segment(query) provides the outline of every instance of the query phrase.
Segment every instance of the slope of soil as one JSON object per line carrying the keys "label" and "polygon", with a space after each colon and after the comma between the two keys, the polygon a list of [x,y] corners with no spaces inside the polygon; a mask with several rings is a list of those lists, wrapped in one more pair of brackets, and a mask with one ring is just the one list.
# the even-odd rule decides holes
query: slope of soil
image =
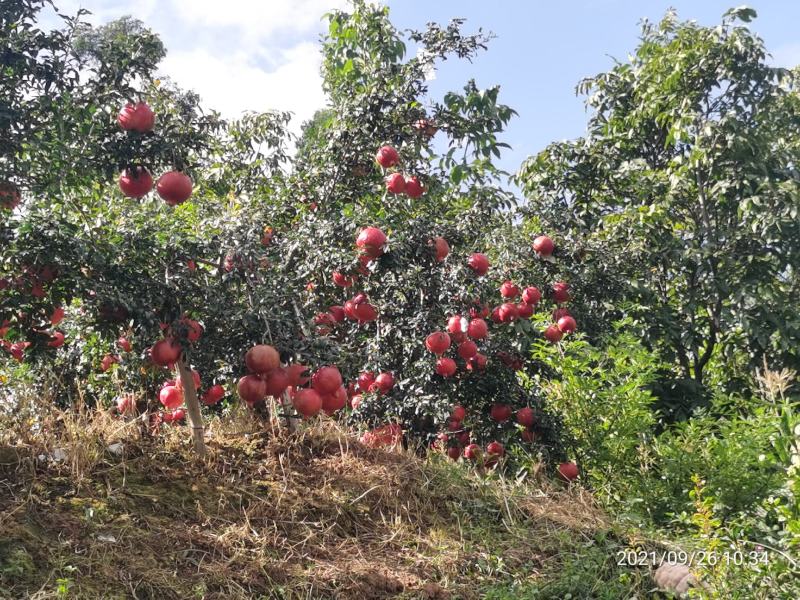
{"label": "slope of soil", "polygon": [[46,425],[49,436],[20,436],[0,446],[0,598],[187,598],[299,598],[497,598],[627,597],[647,588],[647,574],[617,568],[614,554],[621,544],[615,530],[585,492],[510,481],[492,473],[481,475],[436,456],[424,460],[405,452],[368,449],[330,423],[297,433],[211,429],[209,457],[201,461],[189,454],[185,431],[172,431],[155,438],[141,435],[136,427],[102,416],[77,421],[64,417]]}

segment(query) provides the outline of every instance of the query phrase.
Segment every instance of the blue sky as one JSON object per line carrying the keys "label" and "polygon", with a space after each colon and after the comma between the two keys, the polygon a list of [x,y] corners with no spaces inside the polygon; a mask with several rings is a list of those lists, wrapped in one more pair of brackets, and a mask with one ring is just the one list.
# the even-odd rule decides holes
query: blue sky
{"label": "blue sky", "polygon": [[[737,5],[737,0],[575,0],[549,1],[459,0],[388,0],[393,22],[400,28],[422,28],[429,21],[447,22],[451,17],[465,17],[467,32],[480,27],[497,35],[488,48],[473,64],[447,61],[429,85],[435,95],[460,87],[472,76],[481,87],[501,84],[501,101],[514,107],[520,114],[511,124],[505,139],[514,148],[502,160],[504,167],[514,171],[524,157],[536,152],[552,141],[577,137],[584,132],[586,117],[582,99],[575,96],[574,87],[580,78],[608,69],[614,57],[623,61],[637,43],[640,18],[659,19],[670,5],[677,9],[680,17],[715,25],[727,8]],[[347,6],[346,0],[55,0],[67,12],[81,6],[95,13],[91,19],[98,23],[129,14],[139,18],[160,34],[170,51],[162,70],[184,87],[197,90],[209,105],[232,117],[246,109],[259,110],[274,108],[294,111],[297,116],[295,128],[325,102],[320,86],[318,40],[324,26],[320,18],[330,8]],[[800,63],[800,2],[792,0],[758,0],[748,4],[760,14],[750,27],[764,38],[776,64],[791,66]]]}

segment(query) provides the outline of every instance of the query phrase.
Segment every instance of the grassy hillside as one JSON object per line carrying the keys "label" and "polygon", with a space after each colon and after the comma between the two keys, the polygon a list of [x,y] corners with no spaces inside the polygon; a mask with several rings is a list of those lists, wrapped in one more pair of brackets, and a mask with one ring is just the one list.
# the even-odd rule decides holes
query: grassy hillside
{"label": "grassy hillside", "polygon": [[142,435],[136,423],[124,423],[106,416],[76,419],[57,414],[42,428],[49,436],[6,432],[0,459],[0,596],[6,598],[463,598],[552,598],[627,597],[650,586],[649,574],[616,566],[615,551],[622,543],[613,527],[584,491],[528,481],[513,483],[491,474],[481,476],[437,456],[424,461],[408,453],[367,449],[330,423],[296,434],[268,430],[253,431],[252,424],[212,424],[210,455],[204,462],[193,458],[173,431],[156,438]]}

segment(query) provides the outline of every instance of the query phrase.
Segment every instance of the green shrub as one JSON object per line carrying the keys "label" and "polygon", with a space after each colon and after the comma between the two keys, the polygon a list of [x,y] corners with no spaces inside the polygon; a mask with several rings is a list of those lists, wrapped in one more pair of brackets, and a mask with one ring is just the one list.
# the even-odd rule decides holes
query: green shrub
{"label": "green shrub", "polygon": [[540,342],[534,346],[533,357],[545,367],[543,373],[530,381],[542,390],[550,411],[557,413],[562,421],[567,445],[588,480],[608,499],[621,499],[620,491],[647,471],[656,416],[651,409],[655,397],[648,391],[659,365],[655,355],[642,346],[636,338],[623,330],[624,323],[618,327],[618,334],[602,349],[593,346],[579,337],[557,346]]}

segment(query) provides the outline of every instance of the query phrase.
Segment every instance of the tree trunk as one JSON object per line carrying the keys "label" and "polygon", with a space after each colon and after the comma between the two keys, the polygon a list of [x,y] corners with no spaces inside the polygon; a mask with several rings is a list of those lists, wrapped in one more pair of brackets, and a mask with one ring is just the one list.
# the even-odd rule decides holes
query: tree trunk
{"label": "tree trunk", "polygon": [[178,361],[177,366],[182,387],[193,438],[195,452],[200,456],[206,455],[206,447],[204,439],[204,429],[200,407],[194,382],[191,371],[184,353]]}

